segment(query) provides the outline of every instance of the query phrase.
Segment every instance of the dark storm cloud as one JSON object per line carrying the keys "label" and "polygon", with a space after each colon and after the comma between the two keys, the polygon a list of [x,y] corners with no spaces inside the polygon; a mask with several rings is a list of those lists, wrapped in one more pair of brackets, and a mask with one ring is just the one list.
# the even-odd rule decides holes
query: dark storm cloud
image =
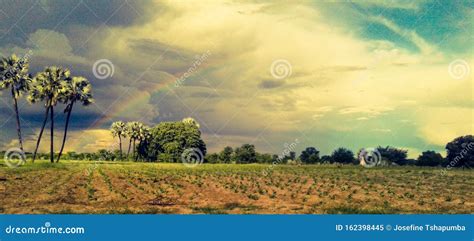
{"label": "dark storm cloud", "polygon": [[126,26],[145,21],[148,15],[146,11],[147,1],[137,1],[115,0],[107,1],[85,0],[81,1],[71,0],[27,0],[23,1],[11,0],[2,0],[0,6],[0,42],[2,46],[9,44],[22,47],[25,47],[29,34],[33,33],[39,29],[47,29],[65,33],[69,32],[76,26],[87,26],[94,29],[118,26]]}

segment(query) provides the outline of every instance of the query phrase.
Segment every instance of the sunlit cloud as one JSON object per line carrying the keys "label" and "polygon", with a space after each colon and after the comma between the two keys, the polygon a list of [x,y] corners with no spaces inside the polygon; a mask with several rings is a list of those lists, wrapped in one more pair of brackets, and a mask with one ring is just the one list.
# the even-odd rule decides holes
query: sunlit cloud
{"label": "sunlit cloud", "polygon": [[[72,18],[66,18],[58,30],[51,23],[57,20],[45,17],[40,26],[31,25],[20,40],[12,42],[13,35],[0,42],[1,55],[33,49],[32,68],[36,71],[50,64],[61,64],[90,79],[94,87],[97,105],[75,112],[76,121],[72,123],[71,143],[84,143],[66,147],[96,150],[104,147],[111,141],[107,135],[107,129],[112,121],[121,120],[127,121],[136,120],[152,125],[162,121],[175,121],[190,116],[200,122],[205,141],[211,151],[218,151],[226,144],[234,146],[249,142],[255,144],[260,151],[276,152],[284,143],[299,137],[305,140],[304,145],[316,146],[325,153],[342,144],[354,150],[363,147],[381,145],[398,145],[417,152],[429,148],[442,151],[446,142],[460,135],[472,134],[473,113],[472,70],[474,62],[472,51],[458,51],[459,48],[471,49],[465,29],[473,26],[465,21],[472,17],[472,8],[462,5],[452,7],[459,10],[460,20],[441,21],[447,18],[445,11],[433,11],[430,1],[407,2],[403,1],[366,1],[358,3],[318,3],[300,2],[294,4],[228,1],[219,2],[207,1],[193,4],[177,1],[154,1],[123,5],[117,13],[128,21],[120,21],[113,15],[113,24],[101,25],[99,19],[86,20],[72,14]],[[109,59],[116,69],[112,77],[102,80],[93,77],[92,66],[99,59]],[[453,78],[447,68],[456,59],[463,59],[471,71],[460,79]],[[290,69],[282,79],[272,72],[272,63],[283,59]],[[32,127],[41,120],[38,106],[25,105],[22,110],[35,118],[25,118],[33,122]],[[423,18],[433,18],[432,35],[427,34]],[[344,12],[346,21],[327,16],[336,12]],[[457,42],[456,50],[445,43]],[[100,19],[106,19],[113,13],[106,12]],[[397,11],[399,15],[390,15],[391,11]],[[29,134],[38,131],[33,127]],[[15,137],[10,132],[4,136]]]}

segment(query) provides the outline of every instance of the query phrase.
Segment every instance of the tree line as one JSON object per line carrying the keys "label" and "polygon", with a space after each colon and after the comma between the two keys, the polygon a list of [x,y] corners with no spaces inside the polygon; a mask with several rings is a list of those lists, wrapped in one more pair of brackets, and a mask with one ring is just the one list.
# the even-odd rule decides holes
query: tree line
{"label": "tree line", "polygon": [[[110,131],[114,137],[118,138],[119,144],[119,150],[115,152],[109,151],[104,149],[99,151],[100,156],[106,155],[116,160],[123,160],[122,142],[128,138],[128,150],[126,156],[126,160],[157,161],[176,162],[180,162],[182,157],[183,152],[187,149],[194,149],[198,151],[200,155],[204,158],[207,150],[204,142],[201,137],[201,133],[199,129],[199,125],[193,118],[186,118],[181,121],[175,122],[161,122],[153,127],[149,127],[139,122],[130,122],[126,123],[119,121],[112,123]],[[132,158],[129,158],[129,153],[132,148]]]}
{"label": "tree line", "polygon": [[[76,103],[86,106],[93,103],[92,90],[90,82],[84,77],[71,75],[70,69],[54,66],[45,67],[44,70],[32,75],[29,71],[29,65],[28,54],[20,58],[14,54],[8,57],[2,57],[0,63],[0,90],[10,91],[13,104],[13,108],[15,112],[17,132],[20,150],[24,151],[20,117],[18,106],[19,99],[25,96],[29,103],[43,103],[44,109],[44,119],[36,142],[36,146],[32,158],[33,162],[35,161],[45,127],[49,118],[50,126],[50,160],[53,164],[56,158],[56,162],[59,162],[66,143],[68,128],[73,108]],[[66,116],[65,125],[60,152],[55,156],[54,149],[54,113],[55,107],[59,104],[63,104],[64,108],[63,112]]]}
{"label": "tree line", "polygon": [[[288,151],[280,155],[259,153],[255,150],[255,146],[250,144],[245,144],[234,149],[229,146],[225,147],[222,151],[206,156],[206,162],[211,163],[234,163],[238,164],[255,163],[311,164],[337,163],[340,164],[359,164],[360,151],[355,155],[351,150],[342,147],[335,150],[329,155],[324,155],[320,156],[320,151],[314,147],[306,147],[298,157],[295,151]],[[474,138],[471,134],[453,139],[454,140],[446,144],[447,155],[445,159],[441,154],[431,150],[423,151],[416,160],[407,158],[408,151],[403,149],[387,146],[379,146],[374,149],[380,155],[381,161],[387,165],[404,165],[431,166],[472,167],[474,164]]]}
{"label": "tree line", "polygon": [[[115,150],[108,150],[102,149],[94,153],[80,153],[70,152],[65,154],[65,159],[78,160],[129,160],[153,162],[180,162],[181,155],[186,148],[198,148],[205,156],[206,150],[205,144],[201,138],[198,125],[192,118],[188,123],[184,122],[164,122],[157,125],[153,128],[146,127],[147,133],[145,139],[136,139],[140,143],[133,148],[134,137],[138,134],[126,134],[131,132],[131,123],[114,122],[111,129],[114,136],[119,138],[119,142],[131,137],[128,150],[137,148],[136,154],[129,157],[127,152],[126,159],[122,158],[122,148]],[[294,151],[289,150],[279,155],[257,152],[255,146],[251,144],[244,144],[236,148],[225,146],[220,152],[208,154],[202,162],[212,164],[250,164],[254,163],[269,164],[275,163],[280,164],[348,164],[359,165],[360,150],[357,154],[346,148],[338,148],[328,155],[320,155],[320,151],[314,147],[306,147],[299,155]],[[474,139],[472,135],[458,137],[446,145],[447,156],[444,158],[440,153],[430,150],[422,152],[417,159],[407,158],[407,150],[388,146],[375,148],[385,165],[393,165],[428,166],[472,167],[474,163]],[[119,131],[115,130],[116,126],[122,126]],[[191,131],[185,133],[186,125]]]}

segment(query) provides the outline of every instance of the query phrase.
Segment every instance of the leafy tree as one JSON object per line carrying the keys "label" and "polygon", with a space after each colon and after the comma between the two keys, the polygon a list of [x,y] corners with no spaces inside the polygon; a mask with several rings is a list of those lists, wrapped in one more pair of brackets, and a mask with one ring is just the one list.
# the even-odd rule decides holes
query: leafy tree
{"label": "leafy tree", "polygon": [[195,127],[200,128],[200,126],[198,122],[194,119],[190,117],[186,117],[188,118],[185,118],[181,121],[184,123],[188,125],[197,126]]}
{"label": "leafy tree", "polygon": [[308,147],[304,150],[303,150],[299,157],[302,163],[307,164],[313,164],[317,163],[320,159],[319,158],[319,152],[316,148],[312,147]]}
{"label": "leafy tree", "polygon": [[218,154],[214,153],[211,154],[206,156],[206,161],[209,163],[213,164],[220,163],[219,156]]}
{"label": "leafy tree", "polygon": [[232,160],[233,148],[229,146],[226,146],[219,154],[219,159],[224,163],[231,163]]}
{"label": "leafy tree", "polygon": [[114,160],[114,156],[113,152],[104,149],[100,149],[96,154],[97,158],[98,159],[102,161],[112,161]]}
{"label": "leafy tree", "polygon": [[271,154],[264,153],[262,154],[257,152],[256,154],[257,162],[258,163],[271,163],[273,162],[273,158]]}
{"label": "leafy tree", "polygon": [[376,149],[380,154],[383,160],[401,165],[405,165],[407,161],[407,151],[402,149],[399,149],[394,147],[386,146],[387,147],[378,146]]}
{"label": "leafy tree", "polygon": [[342,147],[337,149],[332,153],[331,157],[332,161],[338,163],[353,163],[355,162],[354,153],[350,150]]}
{"label": "leafy tree", "polygon": [[444,160],[444,158],[438,153],[434,151],[425,151],[419,156],[417,160],[416,165],[421,166],[438,166],[443,164]]}
{"label": "leafy tree", "polygon": [[242,146],[235,149],[235,158],[237,163],[245,163],[243,164],[250,163],[255,163],[257,160],[256,155],[255,146],[250,144],[243,144]]}
{"label": "leafy tree", "polygon": [[28,73],[29,65],[27,58],[19,58],[15,55],[11,55],[13,56],[2,58],[0,61],[0,90],[10,89],[13,100],[13,102],[16,118],[17,131],[20,148],[23,151],[23,142],[22,138],[20,120],[18,106],[18,100],[24,92],[28,90],[31,77]]}
{"label": "leafy tree", "polygon": [[450,142],[446,144],[448,166],[453,167],[474,167],[474,135],[467,135],[465,136],[461,136],[456,138]]}
{"label": "leafy tree", "polygon": [[119,152],[120,160],[122,160],[123,159],[122,154],[122,138],[125,138],[126,136],[126,124],[122,121],[116,121],[118,122],[113,122],[111,126],[111,132],[114,137],[118,137],[119,139],[119,146],[120,154]]}
{"label": "leafy tree", "polygon": [[[45,102],[46,114],[45,120],[47,119],[48,108],[49,109],[51,122],[50,129],[50,139],[51,137],[50,146],[50,160],[53,164],[54,160],[54,106],[59,102],[63,100],[68,91],[67,81],[70,77],[70,71],[59,67],[53,66],[45,68],[43,72],[38,73],[35,77],[32,82],[32,87],[30,93],[29,100],[34,103],[36,102],[43,101]],[[38,138],[37,143],[34,154],[33,161],[36,155],[37,151],[42,135],[46,121],[46,120],[44,122]]]}
{"label": "leafy tree", "polygon": [[90,82],[86,78],[82,77],[73,77],[66,79],[66,83],[67,92],[60,97],[62,102],[63,102],[67,105],[64,111],[67,114],[65,126],[62,143],[58,156],[57,161],[55,162],[59,162],[61,156],[66,142],[68,127],[73,107],[76,102],[80,102],[83,106],[87,106],[94,102],[92,95]]}
{"label": "leafy tree", "polygon": [[146,159],[153,160],[169,161],[176,162],[181,161],[181,156],[185,149],[197,148],[204,158],[206,154],[206,146],[201,137],[201,133],[199,129],[199,125],[194,121],[188,121],[186,122],[180,121],[178,122],[162,122],[150,129],[149,138],[141,143],[139,147],[140,155]]}

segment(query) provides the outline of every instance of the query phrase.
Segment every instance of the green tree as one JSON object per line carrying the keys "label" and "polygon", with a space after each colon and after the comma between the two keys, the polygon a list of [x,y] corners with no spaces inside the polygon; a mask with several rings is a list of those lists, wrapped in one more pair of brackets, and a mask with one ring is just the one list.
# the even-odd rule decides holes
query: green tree
{"label": "green tree", "polygon": [[273,162],[273,158],[271,154],[266,153],[262,153],[262,154],[257,152],[256,155],[257,153],[257,163],[269,163]]}
{"label": "green tree", "polygon": [[304,150],[303,150],[299,157],[302,163],[309,164],[313,164],[317,163],[320,159],[319,158],[319,152],[316,148],[312,147],[308,147]]}
{"label": "green tree", "polygon": [[448,166],[453,167],[474,167],[474,135],[467,135],[465,136],[461,136],[456,138],[450,142],[446,144]]}
{"label": "green tree", "polygon": [[219,159],[224,163],[231,163],[232,160],[233,148],[229,146],[226,146],[219,154]]}
{"label": "green tree", "polygon": [[213,164],[220,163],[219,156],[218,154],[214,153],[211,154],[206,156],[206,158],[205,158],[207,163]]}
{"label": "green tree", "polygon": [[[59,101],[63,100],[68,91],[67,81],[70,77],[70,71],[59,67],[53,66],[45,68],[43,72],[38,73],[35,77],[32,82],[32,86],[30,93],[29,100],[34,103],[36,102],[43,101],[45,102],[46,113],[50,112],[50,144],[50,161],[54,164],[54,107]],[[43,124],[40,134],[38,138],[37,143],[35,150],[33,160],[35,158],[40,142],[45,125]],[[47,113],[45,118],[47,120]]]}
{"label": "green tree", "polygon": [[355,161],[354,154],[351,150],[344,148],[338,148],[332,153],[331,158],[332,161],[338,163],[354,163]]}
{"label": "green tree", "polygon": [[250,144],[243,144],[242,146],[235,149],[235,158],[237,163],[241,163],[245,164],[250,163],[255,163],[257,160],[256,155],[255,146]]}
{"label": "green tree", "polygon": [[21,131],[21,127],[18,106],[18,100],[24,92],[28,90],[31,77],[28,73],[29,65],[27,58],[19,58],[15,55],[11,55],[10,57],[6,57],[1,59],[0,64],[0,90],[10,89],[13,100],[13,104],[15,112],[16,118],[17,131],[20,148],[23,151],[23,143]]}
{"label": "green tree", "polygon": [[444,160],[444,159],[441,155],[441,154],[434,151],[425,151],[419,156],[417,160],[416,165],[421,166],[438,166],[443,164]]}
{"label": "green tree", "polygon": [[188,121],[186,122],[180,121],[178,122],[162,122],[150,129],[149,138],[142,143],[139,148],[140,154],[147,159],[154,161],[156,160],[176,162],[181,161],[181,156],[184,150],[191,148],[197,148],[204,157],[206,154],[206,146],[201,137],[201,133],[199,129],[199,125],[194,121]]}
{"label": "green tree", "polygon": [[55,162],[59,162],[61,156],[66,142],[68,127],[73,107],[76,102],[80,102],[83,106],[87,106],[95,101],[92,96],[91,90],[92,88],[90,82],[86,78],[82,77],[73,77],[65,79],[67,91],[64,95],[60,96],[62,102],[67,103],[64,113],[67,113],[66,121],[65,126],[62,143],[58,156],[57,161]]}
{"label": "green tree", "polygon": [[119,148],[120,152],[119,156],[120,160],[123,160],[122,153],[122,138],[125,138],[126,136],[126,124],[122,121],[116,121],[118,122],[113,122],[110,129],[113,136],[119,138]]}
{"label": "green tree", "polygon": [[102,161],[112,161],[114,160],[114,156],[113,152],[110,151],[105,149],[100,149],[95,155],[97,158],[98,159]]}
{"label": "green tree", "polygon": [[378,146],[375,150],[379,152],[382,159],[383,160],[401,165],[405,165],[407,161],[407,151],[402,149],[399,149],[394,147],[386,146],[387,147]]}

